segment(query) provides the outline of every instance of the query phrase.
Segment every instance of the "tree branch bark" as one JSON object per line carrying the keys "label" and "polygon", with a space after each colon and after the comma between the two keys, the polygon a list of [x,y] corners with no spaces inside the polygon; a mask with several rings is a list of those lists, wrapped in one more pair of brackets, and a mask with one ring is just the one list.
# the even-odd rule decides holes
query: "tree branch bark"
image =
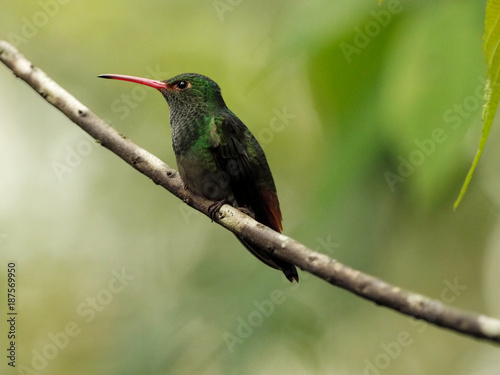
{"label": "tree branch bark", "polygon": [[[500,320],[450,307],[436,300],[405,290],[346,266],[323,254],[314,251],[291,238],[265,227],[240,211],[228,205],[223,205],[215,221],[222,226],[253,244],[272,253],[331,284],[335,285],[366,299],[402,313],[457,332],[491,342],[500,343]],[[208,216],[208,209],[212,202],[186,191],[177,171],[167,165],[159,159],[121,135],[36,67],[7,42],[0,40],[0,60],[18,77],[27,83],[47,101],[59,110],[102,145],[117,155],[133,167],[197,210]]]}

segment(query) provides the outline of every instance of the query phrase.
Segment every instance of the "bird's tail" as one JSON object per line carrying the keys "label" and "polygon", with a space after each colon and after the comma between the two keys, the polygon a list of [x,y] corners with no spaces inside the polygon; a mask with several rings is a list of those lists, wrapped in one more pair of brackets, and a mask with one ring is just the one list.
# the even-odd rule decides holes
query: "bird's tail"
{"label": "bird's tail", "polygon": [[276,269],[281,270],[290,282],[294,281],[299,282],[298,274],[295,266],[287,262],[272,256],[266,252],[254,247],[241,238],[236,236],[239,241],[257,258],[269,266]]}

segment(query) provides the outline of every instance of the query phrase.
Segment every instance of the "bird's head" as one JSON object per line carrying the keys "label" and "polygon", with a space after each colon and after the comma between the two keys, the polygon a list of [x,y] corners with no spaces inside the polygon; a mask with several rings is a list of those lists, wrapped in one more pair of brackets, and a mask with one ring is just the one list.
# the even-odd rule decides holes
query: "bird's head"
{"label": "bird's head", "polygon": [[212,80],[206,76],[194,73],[183,73],[169,79],[162,81],[130,76],[113,74],[106,74],[98,76],[102,78],[121,80],[138,83],[144,85],[158,89],[163,95],[167,101],[171,110],[189,111],[196,110],[224,108],[226,106],[222,97],[220,87]]}

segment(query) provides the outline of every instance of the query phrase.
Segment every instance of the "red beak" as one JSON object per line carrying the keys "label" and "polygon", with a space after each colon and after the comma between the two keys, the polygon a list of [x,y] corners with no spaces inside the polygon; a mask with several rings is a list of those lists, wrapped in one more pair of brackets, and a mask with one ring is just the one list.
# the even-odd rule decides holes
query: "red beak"
{"label": "red beak", "polygon": [[160,81],[143,78],[131,76],[114,74],[102,74],[104,75],[99,75],[100,78],[113,79],[126,81],[138,83],[144,85],[158,89],[158,90],[163,89],[167,89],[167,83]]}

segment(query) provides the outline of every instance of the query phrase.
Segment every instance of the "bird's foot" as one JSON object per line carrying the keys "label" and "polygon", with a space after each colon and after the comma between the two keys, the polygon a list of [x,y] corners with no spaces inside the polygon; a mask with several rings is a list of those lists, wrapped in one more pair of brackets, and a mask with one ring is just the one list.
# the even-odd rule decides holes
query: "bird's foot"
{"label": "bird's foot", "polygon": [[221,200],[216,202],[211,205],[210,206],[208,209],[208,213],[212,221],[212,223],[215,219],[217,214],[223,205],[227,203],[227,199],[223,199]]}

